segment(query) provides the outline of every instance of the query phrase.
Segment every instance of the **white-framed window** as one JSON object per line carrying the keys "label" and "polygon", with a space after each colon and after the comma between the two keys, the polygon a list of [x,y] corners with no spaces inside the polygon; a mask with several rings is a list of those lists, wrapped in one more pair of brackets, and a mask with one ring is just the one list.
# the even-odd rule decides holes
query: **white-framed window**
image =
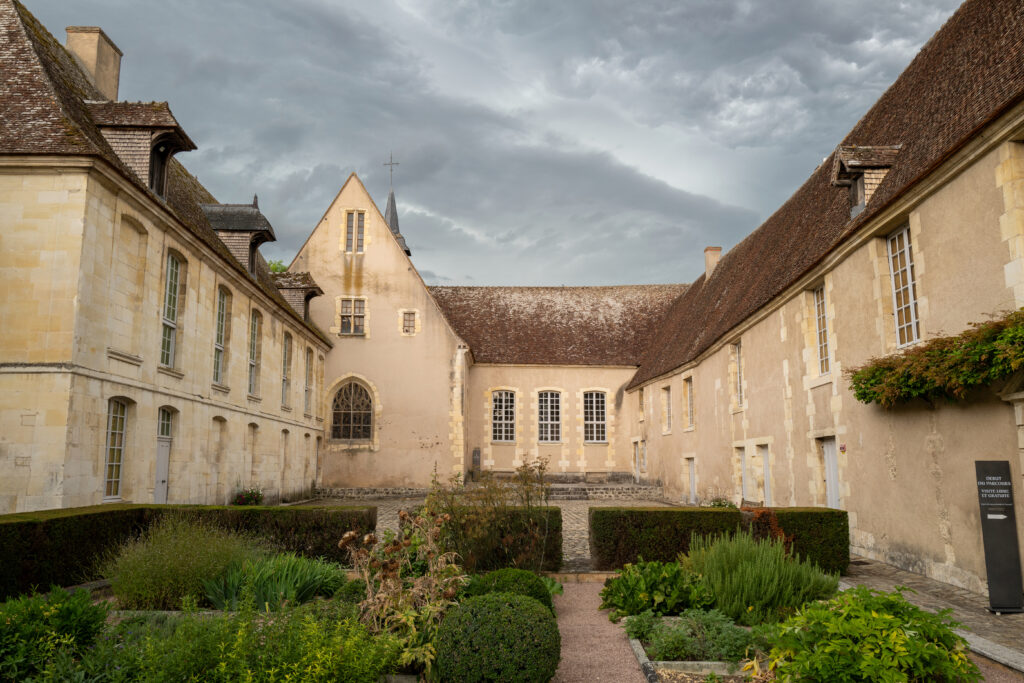
{"label": "white-framed window", "polygon": [[259,387],[261,356],[262,336],[262,315],[257,311],[252,309],[250,321],[249,355],[248,360],[248,393],[253,396],[259,396]]}
{"label": "white-framed window", "polygon": [[686,377],[683,381],[685,395],[687,422],[686,427],[691,428],[695,427],[695,400],[693,390],[693,377]]}
{"label": "white-framed window", "polygon": [[289,400],[291,385],[292,341],[292,337],[290,333],[285,333],[283,339],[282,368],[281,405],[287,407],[291,404]]}
{"label": "white-framed window", "polygon": [[305,365],[304,369],[305,373],[304,400],[304,413],[308,415],[311,413],[313,387],[313,370],[314,366],[313,355],[313,350],[307,347],[305,358]]}
{"label": "white-framed window", "polygon": [[915,276],[909,226],[906,226],[887,237],[888,255],[893,291],[894,314],[898,345],[906,346],[919,340],[919,326]]}
{"label": "white-framed window", "polygon": [[561,393],[554,391],[543,391],[538,393],[538,441],[543,442],[559,442],[561,438]]}
{"label": "white-framed window", "polygon": [[108,404],[108,414],[105,456],[105,480],[104,499],[117,499],[121,497],[120,489],[122,468],[124,457],[126,432],[127,404],[123,399],[111,398]]}
{"label": "white-framed window", "polygon": [[492,441],[501,442],[514,442],[516,438],[515,418],[516,420],[515,392],[507,390],[492,391]]}
{"label": "white-framed window", "polygon": [[639,420],[643,421],[645,416],[644,413],[645,409],[644,394],[644,388],[640,387],[637,392],[637,401]]}
{"label": "white-framed window", "polygon": [[172,437],[172,426],[173,414],[170,409],[162,407],[158,411],[158,437]]}
{"label": "white-framed window", "polygon": [[741,409],[744,405],[743,382],[743,370],[742,345],[740,341],[733,343],[732,347],[735,364],[735,370],[733,378],[734,390],[736,398],[736,407]]}
{"label": "white-framed window", "polygon": [[671,389],[670,385],[661,387],[661,396],[662,426],[663,432],[670,432],[672,428],[672,412]]}
{"label": "white-framed window", "polygon": [[173,368],[175,364],[175,356],[177,343],[181,273],[182,267],[181,261],[174,253],[168,252],[165,273],[165,290],[164,303],[162,311],[162,332],[160,362],[162,366]]}
{"label": "white-framed window", "polygon": [[606,392],[590,391],[583,394],[584,421],[584,441],[590,443],[603,443],[607,441],[606,424]]}
{"label": "white-framed window", "polygon": [[403,334],[410,335],[415,334],[416,330],[416,311],[405,311],[403,314],[402,328]]}
{"label": "white-framed window", "polygon": [[358,336],[365,335],[365,317],[366,313],[365,306],[366,304],[365,299],[357,298],[343,298],[340,302],[340,335]]}
{"label": "white-framed window", "polygon": [[364,237],[365,213],[361,211],[349,211],[346,215],[346,252],[355,253],[364,253]]}
{"label": "white-framed window", "polygon": [[220,287],[217,291],[217,301],[215,327],[214,354],[213,382],[223,384],[226,361],[226,353],[228,337],[228,322],[230,318],[230,310],[231,296],[226,288]]}
{"label": "white-framed window", "polygon": [[816,334],[819,368],[819,375],[826,375],[830,373],[830,363],[825,292],[825,287],[821,286],[813,290],[813,296],[816,325]]}

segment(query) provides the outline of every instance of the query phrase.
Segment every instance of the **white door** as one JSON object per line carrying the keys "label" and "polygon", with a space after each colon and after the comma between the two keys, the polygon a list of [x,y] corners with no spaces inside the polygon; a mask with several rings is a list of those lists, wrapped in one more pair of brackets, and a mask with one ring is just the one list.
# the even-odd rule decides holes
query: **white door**
{"label": "white door", "polygon": [[169,457],[172,439],[165,437],[158,437],[157,442],[156,474],[155,478],[154,499],[154,503],[161,504],[167,503],[168,485]]}
{"label": "white door", "polygon": [[769,458],[769,451],[767,445],[759,445],[758,450],[763,466],[764,488],[764,505],[769,507],[773,505],[771,487],[771,473]]}
{"label": "white door", "polygon": [[828,507],[838,509],[840,508],[839,488],[836,444],[835,437],[822,439],[823,456],[826,491],[826,501]]}

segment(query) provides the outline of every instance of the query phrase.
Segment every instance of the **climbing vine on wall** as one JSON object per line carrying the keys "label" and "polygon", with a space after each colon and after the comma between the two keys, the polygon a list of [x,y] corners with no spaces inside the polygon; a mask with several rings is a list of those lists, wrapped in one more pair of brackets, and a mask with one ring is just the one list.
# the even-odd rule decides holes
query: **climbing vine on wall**
{"label": "climbing vine on wall", "polygon": [[1006,379],[1024,365],[1024,307],[1002,318],[982,323],[973,323],[970,328],[959,335],[935,338],[916,345],[899,354],[873,359],[867,365],[848,371],[856,400],[865,403],[877,403],[887,409],[919,397],[931,401],[942,398],[951,401],[963,400],[971,389]]}

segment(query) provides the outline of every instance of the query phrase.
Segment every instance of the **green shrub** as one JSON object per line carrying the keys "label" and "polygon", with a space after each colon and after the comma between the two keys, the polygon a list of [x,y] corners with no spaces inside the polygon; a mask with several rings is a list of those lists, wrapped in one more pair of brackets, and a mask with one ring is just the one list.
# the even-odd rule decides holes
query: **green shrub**
{"label": "green shrub", "polygon": [[700,576],[674,562],[641,561],[635,564],[627,564],[616,576],[607,580],[601,592],[601,609],[612,609],[608,617],[613,621],[617,621],[623,616],[639,614],[648,610],[658,615],[678,614],[687,609],[707,606],[712,603],[712,594]]}
{"label": "green shrub", "polygon": [[[769,513],[777,519],[778,526],[789,545],[790,553],[815,564],[827,573],[844,574],[848,567],[850,558],[848,512],[844,510],[838,510],[826,508],[771,508]],[[757,514],[755,511],[755,527],[753,531],[757,537]]]}
{"label": "green shrub", "polygon": [[188,510],[230,530],[252,533],[281,549],[309,557],[321,556],[339,562],[347,560],[346,554],[337,548],[338,539],[348,530],[353,529],[364,535],[376,527],[376,507],[314,507],[306,506],[237,508],[213,506],[184,506],[108,504],[100,506],[0,515],[0,546],[5,552],[5,560],[0,565],[0,599],[31,591],[33,587],[53,585],[69,586],[100,577],[99,566],[110,550],[141,534],[158,518],[169,511]]}
{"label": "green shrub", "polygon": [[599,570],[618,569],[628,563],[637,562],[640,557],[665,562],[674,560],[679,553],[688,551],[691,537],[695,534],[699,536],[717,536],[733,531],[741,524],[742,516],[739,510],[723,508],[635,508],[593,507],[589,509],[589,543],[594,568]]}
{"label": "green shrub", "polygon": [[154,524],[142,537],[129,541],[116,551],[104,565],[103,574],[110,580],[112,589],[121,609],[179,609],[183,598],[190,597],[197,600],[205,594],[203,583],[224,573],[233,565],[257,558],[262,552],[254,540],[227,531],[208,522],[180,515],[167,515]]}
{"label": "green shrub", "polygon": [[176,683],[180,681],[201,681],[212,683],[303,681],[326,683],[336,681],[375,683],[385,674],[395,671],[398,646],[394,638],[387,635],[373,636],[359,621],[355,606],[333,601],[318,601],[284,609],[271,615],[256,610],[250,598],[239,611],[216,616],[203,616],[192,613],[166,618],[163,614],[122,623],[78,661],[68,658],[55,659],[47,669],[48,680],[81,680],[110,682],[143,681],[150,683]]}
{"label": "green shrub", "polygon": [[471,597],[491,593],[506,592],[532,597],[551,609],[553,605],[551,595],[546,585],[537,574],[524,570],[512,568],[505,568],[485,574],[473,576],[465,590],[466,596]]}
{"label": "green shrub", "polygon": [[738,662],[744,657],[752,637],[748,631],[735,625],[728,617],[715,610],[686,610],[676,622],[663,621],[652,628],[650,634],[650,644],[647,648],[648,656],[655,661],[721,661]]}
{"label": "green shrub", "polygon": [[231,566],[220,576],[203,582],[206,599],[217,610],[236,609],[244,589],[251,591],[256,604],[265,610],[278,609],[284,604],[298,604],[307,602],[317,596],[328,597],[333,595],[347,583],[346,571],[337,564],[323,560],[305,558],[288,553],[247,561]]}
{"label": "green shrub", "polygon": [[746,533],[738,533],[731,536],[712,540],[695,537],[687,560],[690,570],[701,575],[714,598],[714,607],[739,623],[750,625],[778,621],[807,602],[833,596],[837,590],[838,577],[824,573],[813,564],[788,557],[781,541],[768,539],[756,540]]}
{"label": "green shrub", "polygon": [[366,585],[364,581],[360,579],[356,579],[347,582],[336,592],[335,597],[337,600],[354,604],[358,604],[366,599]]}
{"label": "green shrub", "polygon": [[437,640],[437,665],[440,680],[461,683],[480,681],[519,683],[545,682],[553,678],[559,662],[561,641],[555,618],[541,603],[529,597],[507,593],[491,593],[470,598],[448,611],[439,630]]}
{"label": "green shrub", "polygon": [[643,641],[648,641],[655,627],[661,623],[661,617],[656,616],[652,610],[647,610],[636,615],[630,616],[625,620],[624,627],[626,633],[629,638],[635,639]]}
{"label": "green shrub", "polygon": [[789,619],[770,630],[768,637],[774,643],[767,657],[780,681],[811,680],[841,683],[884,681],[976,681],[981,679],[976,666],[968,657],[968,644],[952,630],[959,625],[949,619],[950,609],[931,614],[906,601],[900,588],[889,594],[859,587],[846,591],[828,601],[808,604]]}
{"label": "green shrub", "polygon": [[49,594],[25,596],[0,603],[0,680],[24,680],[41,670],[47,661],[59,651],[67,651],[73,656],[83,651],[91,645],[104,624],[107,614],[107,604],[93,605],[89,591],[81,590],[70,593],[55,587]]}

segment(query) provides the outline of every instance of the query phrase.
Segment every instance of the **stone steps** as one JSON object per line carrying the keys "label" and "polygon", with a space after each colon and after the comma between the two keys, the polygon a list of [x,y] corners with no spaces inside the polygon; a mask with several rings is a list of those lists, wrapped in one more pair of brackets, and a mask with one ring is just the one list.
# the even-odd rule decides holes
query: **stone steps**
{"label": "stone steps", "polygon": [[569,484],[554,484],[550,486],[549,495],[550,500],[645,500],[660,501],[664,499],[663,487],[637,484],[629,485]]}

